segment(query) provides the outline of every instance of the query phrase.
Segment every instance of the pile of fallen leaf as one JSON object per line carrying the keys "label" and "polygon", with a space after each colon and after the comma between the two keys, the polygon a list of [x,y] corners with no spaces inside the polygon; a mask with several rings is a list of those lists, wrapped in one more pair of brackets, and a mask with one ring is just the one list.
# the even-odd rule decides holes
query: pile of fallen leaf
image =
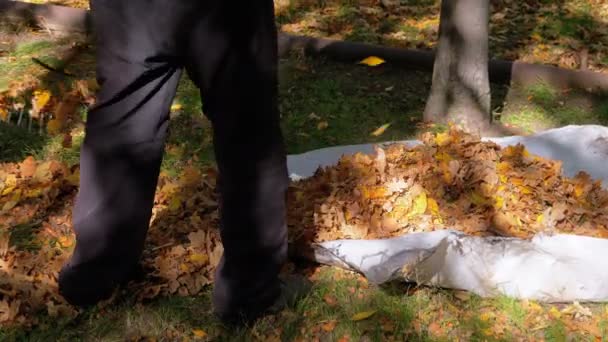
{"label": "pile of fallen leaf", "polygon": [[601,182],[592,180],[587,173],[581,172],[573,178],[567,178],[562,174],[560,162],[531,155],[522,145],[503,148],[492,142],[486,142],[452,127],[449,132],[437,134],[426,133],[421,138],[422,143],[415,146],[391,145],[384,149],[377,147],[374,156],[359,154],[342,157],[336,166],[319,169],[313,177],[292,184],[289,196],[290,205],[289,222],[293,240],[307,247],[310,243],[339,239],[369,239],[393,237],[408,233],[448,229],[456,229],[475,236],[499,235],[527,239],[538,233],[565,233],[606,238],[608,234],[608,192],[601,187]]}

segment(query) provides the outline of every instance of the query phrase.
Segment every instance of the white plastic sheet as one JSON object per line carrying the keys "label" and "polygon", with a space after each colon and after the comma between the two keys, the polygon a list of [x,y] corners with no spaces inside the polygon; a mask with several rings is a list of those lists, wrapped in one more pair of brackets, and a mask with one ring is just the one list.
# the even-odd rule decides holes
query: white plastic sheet
{"label": "white plastic sheet", "polygon": [[[538,235],[529,241],[512,238],[485,238],[469,236],[457,231],[444,230],[432,232],[409,234],[396,238],[377,240],[342,240],[325,242],[315,246],[315,257],[318,262],[347,268],[363,273],[371,282],[378,283],[398,279],[447,288],[467,290],[484,297],[500,295],[547,302],[586,301],[600,302],[608,301],[608,239],[604,239],[562,234],[550,236]],[[571,126],[550,130],[531,136],[518,136],[498,138],[486,138],[504,146],[521,143],[532,153],[547,158],[562,160],[565,175],[572,176],[581,171],[587,171],[593,178],[602,180],[604,187],[608,186],[608,127],[588,125],[584,126]],[[293,179],[305,178],[314,174],[318,167],[334,165],[341,156],[358,152],[373,153],[373,145],[354,145],[328,148],[288,157],[288,166]],[[401,141],[406,144],[418,144],[418,141]]]}

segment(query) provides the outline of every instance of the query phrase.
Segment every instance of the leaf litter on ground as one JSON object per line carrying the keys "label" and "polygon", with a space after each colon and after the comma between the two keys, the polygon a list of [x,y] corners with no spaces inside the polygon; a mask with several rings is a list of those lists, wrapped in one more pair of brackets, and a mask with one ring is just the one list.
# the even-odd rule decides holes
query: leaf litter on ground
{"label": "leaf litter on ground", "polygon": [[[291,242],[302,255],[315,242],[339,239],[374,239],[450,227],[477,236],[511,236],[526,239],[538,233],[567,233],[599,237],[608,237],[606,225],[608,192],[583,172],[570,179],[562,175],[560,162],[532,155],[522,146],[501,147],[452,127],[447,133],[425,133],[420,138],[421,144],[410,146],[394,144],[384,148],[377,147],[374,155],[356,154],[342,157],[336,165],[320,169],[310,178],[291,183],[288,193],[288,225]],[[80,179],[78,165],[70,167],[56,161],[38,161],[29,156],[22,163],[0,163],[0,270],[4,275],[0,280],[0,324],[35,324],[35,313],[42,311],[50,315],[73,315],[76,311],[65,303],[57,291],[57,273],[75,245],[70,212]],[[188,296],[198,294],[213,281],[213,272],[223,254],[218,230],[219,220],[215,169],[187,166],[178,177],[160,176],[143,263],[151,272],[145,281],[131,285],[130,290],[141,300],[173,295]],[[8,242],[15,227],[40,221],[40,229],[31,232],[38,248],[23,249]],[[571,311],[578,317],[586,317],[589,312],[576,306]],[[331,304],[335,299],[328,297],[323,299]]]}

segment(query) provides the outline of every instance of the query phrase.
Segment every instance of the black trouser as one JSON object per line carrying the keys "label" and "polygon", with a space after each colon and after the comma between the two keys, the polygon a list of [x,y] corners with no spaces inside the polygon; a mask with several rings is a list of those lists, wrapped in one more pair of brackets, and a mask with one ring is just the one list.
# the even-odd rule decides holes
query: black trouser
{"label": "black trouser", "polygon": [[286,257],[285,192],[288,178],[277,104],[277,52],[273,0],[245,1],[236,3],[220,0],[91,0],[93,24],[97,39],[97,70],[100,87],[96,105],[88,115],[85,138],[81,153],[81,184],[74,211],[74,227],[77,239],[75,253],[60,275],[60,291],[74,304],[88,304],[98,300],[97,296],[111,285],[124,281],[140,259],[149,223],[168,125],[170,107],[183,68],[201,90],[204,112],[213,124],[215,154],[219,171],[221,235],[225,251],[216,275],[213,299],[216,312],[221,315],[230,315],[240,311],[250,314],[263,309],[273,302],[279,292],[278,273]]}

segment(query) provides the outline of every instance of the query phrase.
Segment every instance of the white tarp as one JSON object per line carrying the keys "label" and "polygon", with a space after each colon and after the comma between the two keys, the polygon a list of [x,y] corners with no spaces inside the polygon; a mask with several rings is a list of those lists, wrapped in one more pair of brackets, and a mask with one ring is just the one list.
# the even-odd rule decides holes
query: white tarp
{"label": "white tarp", "polygon": [[[485,297],[499,295],[550,302],[579,301],[608,301],[608,239],[603,239],[561,234],[552,236],[538,235],[529,241],[512,238],[484,238],[468,236],[456,231],[444,230],[434,232],[409,234],[396,238],[377,240],[342,240],[325,242],[315,246],[317,262],[348,268],[363,273],[373,284],[398,279],[447,288],[467,290]],[[589,125],[585,126],[571,126],[550,130],[531,136],[518,136],[498,138],[485,138],[504,146],[521,143],[533,154],[562,161],[564,173],[571,177],[581,170],[587,172],[595,179],[602,179],[604,187],[608,186],[608,127]],[[288,157],[288,166],[293,179],[305,178],[313,175],[317,167],[334,165],[341,156],[358,152],[373,154],[373,145],[355,145],[328,148]],[[417,144],[417,141],[402,141],[407,144]]]}

